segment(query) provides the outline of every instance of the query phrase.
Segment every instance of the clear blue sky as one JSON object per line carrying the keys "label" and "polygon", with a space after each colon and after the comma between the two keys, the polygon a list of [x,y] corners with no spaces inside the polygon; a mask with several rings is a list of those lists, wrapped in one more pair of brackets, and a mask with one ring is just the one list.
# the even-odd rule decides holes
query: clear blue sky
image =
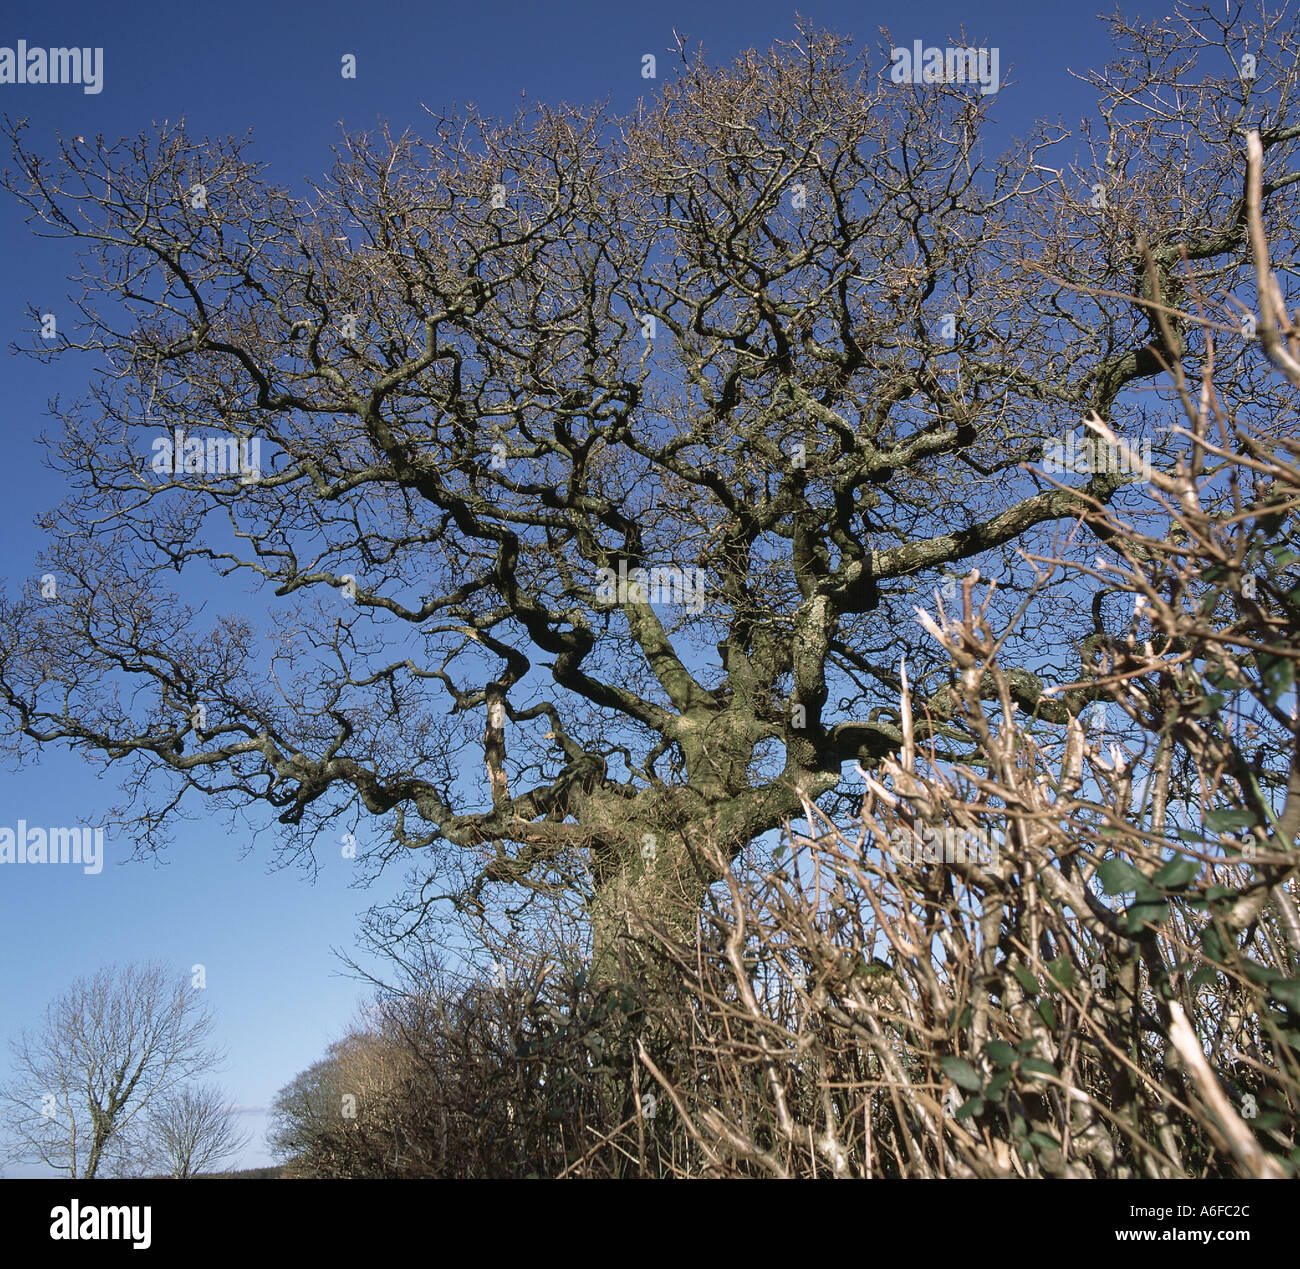
{"label": "clear blue sky", "polygon": [[[76,86],[0,85],[0,112],[31,119],[28,143],[52,152],[56,132],[115,140],[184,115],[190,136],[255,133],[256,156],[270,165],[269,178],[294,185],[325,173],[339,129],[422,128],[424,103],[436,109],[471,101],[487,114],[511,114],[521,100],[588,102],[607,99],[621,113],[654,86],[640,76],[642,54],[656,53],[661,75],[670,75],[673,28],[719,59],[793,35],[795,10],[870,47],[884,25],[897,44],[948,45],[964,25],[969,44],[999,48],[1003,87],[992,110],[1000,130],[1023,132],[1035,117],[1073,122],[1093,104],[1073,76],[1108,60],[1108,34],[1094,3],[860,3],[832,0],[660,3],[463,3],[319,0],[310,6],[231,0],[216,6],[68,1],[58,5],[7,1],[0,22],[0,45],[103,47],[104,90],[89,96]],[[221,1078],[257,1134],[239,1166],[264,1164],[264,1110],[276,1091],[340,1035],[364,993],[329,950],[351,947],[359,914],[383,892],[358,890],[335,841],[321,844],[316,882],[293,870],[272,871],[269,844],[251,852],[219,822],[188,825],[161,863],[122,863],[124,844],[108,840],[103,873],[92,877],[70,868],[0,868],[0,1040],[39,1018],[46,1002],[78,976],[115,960],[159,958],[186,970],[201,961],[230,1062]],[[0,334],[7,474],[0,510],[5,585],[12,590],[30,572],[39,545],[32,518],[64,496],[59,478],[41,466],[40,431],[53,427],[46,401],[58,393],[68,401],[85,389],[88,366],[68,357],[49,367],[6,351],[11,341],[30,347],[27,303],[67,310],[68,245],[32,237],[14,200],[0,194]],[[0,772],[0,825],[100,823],[117,790],[75,756],[50,752],[38,767]],[[345,53],[357,56],[357,78],[345,81],[338,68]]]}

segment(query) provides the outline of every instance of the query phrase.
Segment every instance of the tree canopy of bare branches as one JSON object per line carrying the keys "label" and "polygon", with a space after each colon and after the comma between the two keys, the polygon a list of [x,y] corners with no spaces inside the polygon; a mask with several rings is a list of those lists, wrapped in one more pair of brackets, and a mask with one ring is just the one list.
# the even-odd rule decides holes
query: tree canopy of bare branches
{"label": "tree canopy of bare branches", "polygon": [[180,1088],[154,1103],[141,1127],[143,1142],[142,1171],[186,1180],[217,1169],[222,1162],[230,1160],[249,1144],[252,1133],[240,1129],[234,1107],[220,1088],[212,1084],[194,1084]]}
{"label": "tree canopy of bare branches", "polygon": [[[1030,602],[999,622],[998,581],[975,572],[912,616],[946,661],[944,688],[922,697],[904,659],[898,664],[897,749],[862,771],[864,798],[852,816],[835,817],[806,796],[803,831],[790,824],[775,858],[731,856],[726,841],[701,844],[719,881],[687,924],[654,906],[632,906],[628,921],[642,952],[633,1000],[554,967],[528,947],[493,983],[454,990],[404,950],[401,979],[365,1040],[422,1077],[385,1086],[348,1137],[329,1122],[297,1155],[307,1172],[343,1165],[369,1174],[798,1177],[1294,1177],[1300,1170],[1300,756],[1295,686],[1300,665],[1300,450],[1293,409],[1265,420],[1218,389],[1227,339],[1202,315],[1205,354],[1195,379],[1182,355],[1166,363],[1178,411],[1169,469],[1152,471],[1145,507],[1125,512],[1094,498],[1082,514],[1094,533],[1086,548],[1068,536],[1033,562],[1042,590],[1061,572],[1086,576],[1115,624],[1089,641],[1082,677],[1046,690],[1088,704],[1057,730],[1023,707],[1002,656]],[[1244,144],[1244,212],[1259,305],[1257,332],[1270,373],[1300,388],[1300,320],[1287,312],[1262,214],[1263,146],[1253,131]],[[1127,446],[1095,413],[1086,423],[1109,447]],[[1161,294],[1156,263],[1141,243],[1153,304]],[[944,731],[931,723],[940,699]]]}
{"label": "tree canopy of bare branches", "polygon": [[[991,98],[948,83],[897,86],[839,37],[815,30],[722,68],[685,54],[680,74],[628,119],[574,106],[530,109],[501,124],[467,111],[432,119],[428,136],[349,136],[310,199],[269,181],[246,140],[201,140],[172,125],[129,142],[64,145],[48,160],[30,151],[17,124],[6,186],[29,207],[38,232],[74,238],[85,250],[82,296],[52,355],[91,355],[97,375],[51,445],[71,492],[48,522],[57,595],[12,596],[0,608],[0,694],[23,746],[63,742],[127,773],[126,820],[147,848],[190,794],[248,812],[270,807],[292,846],[369,815],[383,826],[376,864],[414,846],[433,854],[408,910],[417,916],[441,895],[472,911],[500,888],[576,893],[590,908],[603,966],[630,904],[699,900],[719,872],[699,843],[721,843],[724,862],[813,802],[833,811],[854,804],[845,766],[874,770],[902,745],[899,660],[910,666],[914,734],[954,760],[966,753],[944,651],[912,622],[912,610],[947,573],[994,576],[1005,690],[1042,727],[1065,729],[1094,695],[1093,658],[1117,620],[1075,574],[1040,581],[1029,561],[1068,531],[1107,549],[1135,490],[1133,474],[1102,468],[1054,480],[1038,464],[1087,415],[1172,462],[1165,369],[1177,361],[1194,382],[1209,363],[1206,329],[1221,329],[1219,397],[1264,437],[1295,400],[1239,326],[1252,285],[1242,158],[1247,131],[1258,132],[1260,232],[1290,261],[1297,185],[1296,37],[1284,20],[1181,8],[1178,20],[1114,24],[1116,62],[1088,75],[1098,108],[1076,133],[1045,124],[997,156],[984,152]],[[269,638],[242,612],[202,618],[198,604],[243,583],[272,606]],[[177,462],[154,469],[156,441],[177,445]]]}
{"label": "tree canopy of bare branches", "polygon": [[0,1101],[6,1105],[7,1152],[12,1158],[39,1162],[75,1178],[93,1179],[114,1157],[145,1116],[185,1082],[211,1068],[220,1055],[210,1041],[213,1021],[203,1001],[185,978],[156,963],[107,968],[78,981],[48,1007],[41,1027],[11,1040],[13,1075],[0,1092]]}

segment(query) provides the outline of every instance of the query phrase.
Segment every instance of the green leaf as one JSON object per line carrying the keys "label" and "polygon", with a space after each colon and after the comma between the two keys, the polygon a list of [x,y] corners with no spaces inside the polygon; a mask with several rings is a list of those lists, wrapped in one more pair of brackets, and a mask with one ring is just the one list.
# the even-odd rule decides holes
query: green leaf
{"label": "green leaf", "polygon": [[1067,991],[1073,988],[1075,977],[1075,971],[1072,962],[1066,957],[1061,957],[1047,964],[1047,972],[1050,980],[1058,989]]}
{"label": "green leaf", "polygon": [[1127,934],[1140,934],[1148,924],[1159,925],[1168,915],[1168,903],[1163,899],[1159,902],[1148,901],[1133,903],[1125,913],[1124,927]]}
{"label": "green leaf", "polygon": [[1010,1070],[1003,1070],[994,1075],[985,1089],[984,1094],[989,1100],[996,1100],[1000,1098],[1003,1091],[1013,1078],[1015,1074]]}
{"label": "green leaf", "polygon": [[1207,813],[1204,818],[1204,825],[1208,831],[1216,833],[1230,832],[1254,826],[1256,822],[1255,816],[1239,808],[1218,808]]}
{"label": "green leaf", "polygon": [[1295,683],[1295,665],[1289,657],[1260,651],[1257,655],[1257,661],[1266,689],[1270,704],[1276,705],[1280,697]]}
{"label": "green leaf", "polygon": [[978,1091],[982,1086],[982,1081],[980,1075],[968,1061],[959,1057],[951,1056],[941,1058],[941,1066],[952,1081],[960,1087],[972,1091]]}
{"label": "green leaf", "polygon": [[1027,1140],[1043,1150],[1052,1150],[1059,1149],[1059,1142],[1047,1134],[1038,1131],[1034,1131],[1029,1134]]}
{"label": "green leaf", "polygon": [[1228,962],[1230,955],[1230,947],[1217,927],[1213,925],[1207,925],[1202,932],[1201,940],[1202,946],[1210,960],[1220,964]]}
{"label": "green leaf", "polygon": [[1198,876],[1201,866],[1199,862],[1179,855],[1170,860],[1154,873],[1151,879],[1152,883],[1166,889],[1182,889]]}
{"label": "green leaf", "polygon": [[1245,967],[1247,975],[1254,982],[1264,986],[1268,986],[1277,981],[1286,981],[1278,970],[1258,964],[1252,961],[1247,961]]}
{"label": "green leaf", "polygon": [[1038,1074],[1055,1078],[1058,1074],[1054,1066],[1045,1060],[1030,1057],[1026,1057],[1021,1060],[1021,1067],[1024,1072],[1032,1074]]}
{"label": "green leaf", "polygon": [[1286,568],[1300,559],[1300,554],[1285,545],[1280,545],[1269,548],[1274,560],[1275,565],[1279,568]]}
{"label": "green leaf", "polygon": [[1039,1003],[1037,1007],[1037,1013],[1051,1029],[1055,1030],[1058,1024],[1055,1009],[1050,999],[1044,998]]}
{"label": "green leaf", "polygon": [[1276,538],[1287,515],[1286,510],[1258,514],[1256,520],[1256,528],[1265,538]]}
{"label": "green leaf", "polygon": [[1012,972],[1026,993],[1032,997],[1037,995],[1040,989],[1039,983],[1030,970],[1024,965],[1018,963],[1012,966]]}
{"label": "green leaf", "polygon": [[1098,867],[1097,875],[1106,893],[1116,895],[1135,891],[1145,879],[1139,871],[1126,861],[1115,858],[1104,860]]}
{"label": "green leaf", "polygon": [[1004,1041],[994,1040],[987,1043],[984,1050],[994,1064],[998,1067],[1007,1067],[1014,1063],[1017,1055],[1013,1047]]}
{"label": "green leaf", "polygon": [[985,1103],[982,1097],[976,1095],[963,1103],[954,1116],[958,1120],[974,1117],[984,1112]]}
{"label": "green leaf", "polygon": [[1280,1001],[1292,1010],[1300,1011],[1300,978],[1278,980],[1269,985],[1269,994]]}

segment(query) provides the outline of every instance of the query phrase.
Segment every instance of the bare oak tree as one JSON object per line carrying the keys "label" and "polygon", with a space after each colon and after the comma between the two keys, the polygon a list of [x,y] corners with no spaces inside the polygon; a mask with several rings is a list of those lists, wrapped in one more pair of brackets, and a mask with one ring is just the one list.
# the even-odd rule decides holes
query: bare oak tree
{"label": "bare oak tree", "polygon": [[[1090,709],[1048,730],[1020,709],[998,657],[1012,631],[989,625],[998,583],[972,572],[955,595],[913,615],[949,659],[947,729],[965,734],[964,761],[939,759],[935,736],[924,742],[906,668],[900,664],[899,749],[867,774],[858,814],[839,822],[806,801],[807,831],[791,828],[773,858],[712,859],[720,878],[687,938],[676,939],[662,910],[640,914],[643,959],[632,1010],[577,974],[554,973],[562,944],[526,937],[499,949],[494,982],[454,986],[413,939],[392,953],[399,969],[346,1083],[369,1089],[353,1125],[305,1133],[294,1166],[302,1175],[930,1177],[1285,1177],[1300,1174],[1300,730],[1294,691],[1300,666],[1300,447],[1291,413],[1276,434],[1258,433],[1219,396],[1211,367],[1227,340],[1206,321],[1206,371],[1195,385],[1178,359],[1168,369],[1183,413],[1171,433],[1182,449],[1168,471],[1153,471],[1140,524],[1099,503],[1085,513],[1112,546],[1100,554],[1068,534],[1039,565],[1042,586],[1060,569],[1089,578],[1111,631],[1093,644],[1088,676],[1062,693],[1092,689]],[[1260,217],[1262,150],[1248,135],[1245,196],[1260,310],[1251,316],[1273,371],[1300,388],[1300,319],[1288,314]],[[408,1080],[365,1078],[377,1052]],[[1085,422],[1111,446],[1124,443],[1095,415]]]}
{"label": "bare oak tree", "polygon": [[[293,848],[373,816],[384,830],[375,865],[414,847],[432,852],[408,909],[417,919],[441,896],[472,912],[504,887],[582,897],[605,972],[630,905],[695,904],[718,873],[697,847],[706,835],[730,857],[813,802],[847,810],[846,764],[872,771],[900,745],[898,661],[908,659],[917,736],[960,756],[945,656],[910,620],[918,596],[975,567],[1000,580],[991,625],[1032,603],[1000,652],[1012,698],[1039,726],[1064,728],[1093,693],[1045,694],[1085,673],[1104,617],[1068,576],[1039,587],[1025,557],[1066,531],[1108,541],[1095,506],[1124,507],[1136,475],[1101,466],[1055,481],[1034,465],[1090,413],[1166,460],[1160,369],[1179,358],[1195,376],[1206,342],[1183,305],[1194,290],[1231,315],[1234,292],[1252,287],[1240,158],[1248,128],[1261,137],[1263,230],[1289,260],[1297,184],[1296,35],[1284,19],[1179,8],[1179,18],[1137,26],[1115,17],[1116,65],[1088,75],[1099,105],[1077,133],[1045,124],[995,157],[984,150],[991,97],[954,83],[895,85],[884,72],[890,39],[868,57],[816,30],[720,69],[683,52],[680,74],[626,120],[564,105],[493,124],[471,111],[433,119],[430,137],[351,136],[309,200],[268,182],[243,141],[203,141],[172,125],[130,142],[64,143],[48,162],[11,126],[15,166],[5,179],[42,231],[86,248],[83,291],[49,355],[86,352],[99,363],[88,401],[67,409],[52,452],[71,487],[37,571],[56,580],[0,607],[0,692],[22,744],[64,742],[129,773],[124,817],[145,849],[158,844],[189,793],[241,811],[272,807]],[[1221,397],[1265,430],[1294,390],[1272,381],[1244,332]],[[223,582],[252,584],[275,612],[265,640],[249,615],[199,616]]]}
{"label": "bare oak tree", "polygon": [[154,1104],[141,1127],[147,1171],[185,1180],[216,1169],[222,1162],[233,1157],[249,1143],[252,1133],[240,1130],[234,1106],[217,1085],[205,1084],[182,1087]]}
{"label": "bare oak tree", "polygon": [[156,964],[129,964],[77,980],[67,992],[48,1006],[43,1024],[35,1033],[24,1032],[11,1041],[13,1075],[0,1091],[11,1141],[7,1153],[11,1159],[40,1162],[74,1178],[93,1179],[112,1160],[144,1112],[182,1083],[210,1069],[220,1056],[210,1041],[212,1019],[204,1003],[185,977]]}

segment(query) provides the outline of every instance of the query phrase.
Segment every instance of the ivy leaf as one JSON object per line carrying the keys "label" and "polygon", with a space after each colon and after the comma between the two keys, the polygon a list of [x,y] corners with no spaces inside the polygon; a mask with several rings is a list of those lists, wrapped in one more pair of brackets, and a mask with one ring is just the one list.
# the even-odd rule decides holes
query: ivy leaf
{"label": "ivy leaf", "polygon": [[1161,898],[1159,902],[1149,900],[1136,902],[1126,910],[1124,923],[1125,931],[1130,934],[1140,934],[1148,924],[1157,925],[1169,916],[1167,901]]}
{"label": "ivy leaf", "polygon": [[987,1043],[984,1050],[994,1064],[999,1067],[1007,1067],[1014,1063],[1017,1055],[1015,1050],[1010,1044],[1000,1040],[994,1040]]}
{"label": "ivy leaf", "polygon": [[954,1056],[946,1056],[941,1059],[941,1065],[948,1076],[956,1085],[969,1091],[979,1091],[982,1086],[982,1081],[980,1075],[970,1063],[964,1059]]}
{"label": "ivy leaf", "polygon": [[983,1094],[991,1100],[1000,1098],[1003,1091],[1013,1078],[1014,1073],[1010,1070],[1004,1070],[993,1076]]}
{"label": "ivy leaf", "polygon": [[1272,511],[1259,514],[1256,519],[1256,528],[1264,537],[1273,538],[1277,536],[1286,517],[1287,513],[1285,509],[1280,511]]}
{"label": "ivy leaf", "polygon": [[1032,997],[1037,996],[1040,989],[1038,982],[1030,970],[1023,965],[1018,963],[1012,966],[1012,972],[1026,993]]}
{"label": "ivy leaf", "polygon": [[1252,814],[1237,808],[1220,808],[1208,812],[1204,818],[1205,829],[1217,833],[1229,832],[1255,826],[1256,820]]}
{"label": "ivy leaf", "polygon": [[1135,891],[1146,880],[1139,871],[1126,861],[1115,858],[1104,860],[1098,867],[1097,876],[1107,894],[1116,895]]}
{"label": "ivy leaf", "polygon": [[1245,967],[1247,974],[1254,982],[1271,988],[1271,984],[1278,981],[1286,982],[1279,970],[1258,964],[1252,961],[1247,961]]}
{"label": "ivy leaf", "polygon": [[1166,889],[1182,889],[1198,876],[1200,871],[1200,863],[1179,855],[1170,860],[1154,873],[1151,879],[1152,883]]}
{"label": "ivy leaf", "polygon": [[1050,980],[1057,989],[1069,991],[1073,986],[1075,979],[1075,971],[1072,963],[1067,957],[1061,957],[1047,964],[1047,972]]}
{"label": "ivy leaf", "polygon": [[1207,925],[1202,932],[1201,940],[1203,948],[1210,960],[1221,964],[1226,962],[1230,956],[1229,946],[1216,926],[1212,925]]}
{"label": "ivy leaf", "polygon": [[1257,655],[1257,661],[1264,683],[1270,704],[1276,705],[1278,700],[1295,682],[1295,667],[1291,659],[1287,656],[1260,651]]}

